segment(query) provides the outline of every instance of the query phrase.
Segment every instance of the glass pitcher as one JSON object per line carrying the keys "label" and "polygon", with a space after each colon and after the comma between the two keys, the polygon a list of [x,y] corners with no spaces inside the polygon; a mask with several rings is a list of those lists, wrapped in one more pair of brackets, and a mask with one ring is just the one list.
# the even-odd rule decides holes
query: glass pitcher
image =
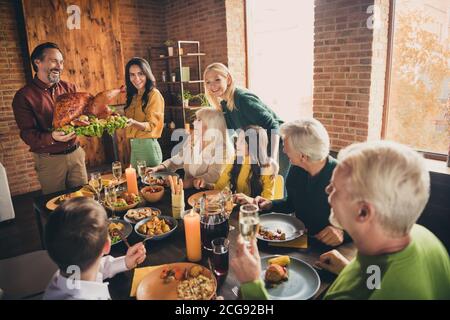
{"label": "glass pitcher", "polygon": [[200,218],[201,238],[203,247],[205,250],[212,251],[211,241],[217,238],[227,238],[229,231],[229,225],[228,216],[225,211],[224,206],[222,199],[216,200],[208,199],[205,193],[199,200],[199,202],[196,206],[200,214]]}

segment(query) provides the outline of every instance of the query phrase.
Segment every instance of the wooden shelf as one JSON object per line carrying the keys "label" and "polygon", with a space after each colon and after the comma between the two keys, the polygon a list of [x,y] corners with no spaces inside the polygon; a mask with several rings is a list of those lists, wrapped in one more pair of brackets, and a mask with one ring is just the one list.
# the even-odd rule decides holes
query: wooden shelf
{"label": "wooden shelf", "polygon": [[152,58],[150,59],[156,61],[161,60],[165,60],[177,58],[181,57],[182,58],[193,57],[204,56],[207,54],[203,53],[187,53],[189,54],[184,54],[180,56],[178,55],[170,56],[158,57]]}

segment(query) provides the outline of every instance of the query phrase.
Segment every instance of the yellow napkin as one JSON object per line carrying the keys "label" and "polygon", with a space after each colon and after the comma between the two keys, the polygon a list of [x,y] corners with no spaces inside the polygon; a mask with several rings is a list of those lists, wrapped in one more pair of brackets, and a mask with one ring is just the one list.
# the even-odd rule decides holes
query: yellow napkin
{"label": "yellow napkin", "polygon": [[276,243],[274,242],[269,242],[269,245],[274,246],[281,247],[296,248],[300,249],[304,249],[308,248],[308,241],[307,234],[303,234],[303,235],[291,241],[285,242]]}
{"label": "yellow napkin", "polygon": [[130,297],[135,297],[136,295],[138,286],[144,277],[151,271],[156,268],[161,267],[159,266],[148,266],[150,267],[135,268],[132,283],[130,295]]}

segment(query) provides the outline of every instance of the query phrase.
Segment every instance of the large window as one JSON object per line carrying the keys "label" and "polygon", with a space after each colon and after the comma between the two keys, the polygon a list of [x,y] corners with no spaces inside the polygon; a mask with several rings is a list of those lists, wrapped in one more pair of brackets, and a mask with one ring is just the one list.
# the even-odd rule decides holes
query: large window
{"label": "large window", "polygon": [[396,0],[393,13],[394,21],[394,26],[392,30],[392,58],[391,63],[386,130],[385,137],[411,146],[419,150],[447,155],[450,141],[450,101],[449,96],[450,74],[450,1],[436,0]]}
{"label": "large window", "polygon": [[248,55],[248,75],[249,89],[256,94],[284,120],[293,120],[305,116],[312,116],[313,55],[314,17],[314,0],[284,0],[280,1],[266,0],[247,0],[247,33]]}

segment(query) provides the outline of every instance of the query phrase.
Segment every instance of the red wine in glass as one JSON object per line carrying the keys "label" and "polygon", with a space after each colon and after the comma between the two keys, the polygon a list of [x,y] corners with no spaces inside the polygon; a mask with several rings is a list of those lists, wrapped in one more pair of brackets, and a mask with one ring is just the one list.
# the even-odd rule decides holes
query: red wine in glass
{"label": "red wine in glass", "polygon": [[229,255],[228,248],[224,248],[225,252],[223,252],[219,253],[214,251],[213,254],[213,266],[214,272],[217,277],[225,276],[228,272],[229,266]]}

